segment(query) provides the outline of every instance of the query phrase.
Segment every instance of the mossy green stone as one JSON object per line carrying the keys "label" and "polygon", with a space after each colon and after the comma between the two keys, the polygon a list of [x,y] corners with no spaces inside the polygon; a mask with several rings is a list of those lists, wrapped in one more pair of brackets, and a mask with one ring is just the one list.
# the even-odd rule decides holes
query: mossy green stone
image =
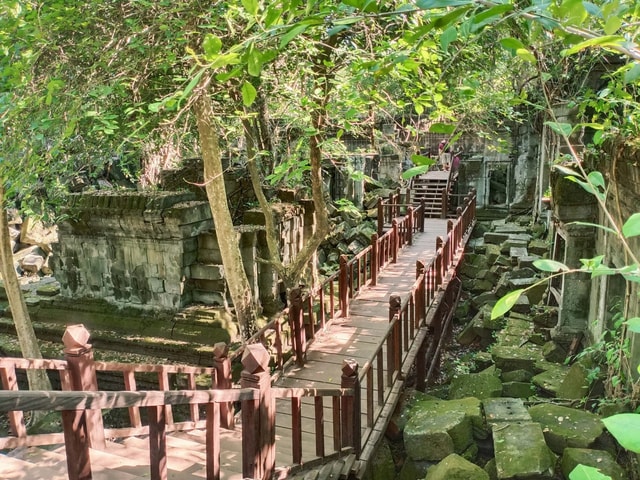
{"label": "mossy green stone", "polygon": [[460,375],[451,381],[449,399],[460,399],[470,397],[474,397],[480,399],[499,397],[502,395],[502,382],[495,375],[479,373],[477,374],[466,374]]}
{"label": "mossy green stone", "polygon": [[569,478],[569,474],[578,464],[582,464],[588,466],[598,469],[602,474],[607,475],[613,480],[625,480],[627,477],[621,466],[617,464],[615,460],[610,453],[600,450],[585,449],[579,448],[566,448],[563,453],[560,467],[565,478]]}
{"label": "mossy green stone", "polygon": [[425,480],[489,480],[489,475],[480,467],[472,463],[458,455],[453,454],[448,456],[435,466],[429,469]]}
{"label": "mossy green stone", "polygon": [[542,425],[546,442],[554,453],[561,454],[566,447],[587,448],[593,444],[603,432],[604,426],[599,416],[589,412],[552,404],[541,404],[529,408],[529,412],[534,422],[538,422]]}
{"label": "mossy green stone", "polygon": [[[473,442],[471,420],[461,411],[443,411],[438,413],[428,408],[420,408],[416,410],[415,406],[404,430],[404,444],[407,455],[414,460],[438,461],[453,453],[461,453]],[[424,402],[437,404],[440,402]]]}
{"label": "mossy green stone", "polygon": [[394,478],[396,474],[395,470],[395,466],[392,455],[391,450],[387,441],[383,440],[377,447],[375,452],[371,461],[371,480],[386,480]]}

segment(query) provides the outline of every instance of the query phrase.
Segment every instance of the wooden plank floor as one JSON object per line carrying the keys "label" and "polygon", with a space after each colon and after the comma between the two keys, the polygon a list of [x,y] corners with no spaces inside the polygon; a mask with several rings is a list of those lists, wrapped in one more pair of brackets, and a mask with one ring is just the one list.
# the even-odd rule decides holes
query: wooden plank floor
{"label": "wooden plank floor", "polygon": [[[397,263],[389,265],[380,273],[377,286],[364,288],[349,304],[349,317],[334,320],[325,331],[319,333],[309,346],[305,365],[301,367],[293,366],[278,381],[275,386],[280,387],[315,388],[340,387],[343,359],[356,359],[360,366],[373,359],[375,352],[388,328],[388,315],[389,297],[394,294],[400,295],[404,298],[414,283],[417,260],[428,262],[435,254],[436,237],[446,237],[447,220],[427,219],[425,223],[425,232],[414,235],[413,245],[404,247],[401,251]],[[315,416],[313,401],[310,399],[302,403],[302,413],[303,437],[302,442],[303,462],[315,459],[315,438],[313,434],[313,423]],[[288,403],[278,402],[278,408],[276,433],[285,437],[290,431],[291,420]],[[325,444],[327,451],[331,451],[333,446],[331,423],[332,416],[331,405],[324,403]],[[366,431],[366,417],[364,412],[361,425]],[[290,442],[284,441],[282,446],[290,447]],[[378,389],[374,386],[374,399]],[[363,398],[363,412],[365,407]]]}

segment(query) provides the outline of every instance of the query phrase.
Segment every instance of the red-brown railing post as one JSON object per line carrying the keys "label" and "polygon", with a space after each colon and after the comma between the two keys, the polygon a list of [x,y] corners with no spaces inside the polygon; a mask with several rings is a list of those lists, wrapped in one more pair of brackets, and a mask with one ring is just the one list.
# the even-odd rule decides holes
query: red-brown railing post
{"label": "red-brown railing post", "polygon": [[435,282],[435,288],[437,289],[442,284],[443,276],[443,252],[442,248],[443,242],[442,238],[439,235],[436,239],[436,247],[435,245],[436,250],[435,271],[436,275]]}
{"label": "red-brown railing post", "polygon": [[383,200],[382,198],[378,198],[377,207],[377,231],[378,235],[382,235],[384,231],[384,223],[385,221],[383,205]]}
{"label": "red-brown railing post", "polygon": [[399,246],[398,223],[395,217],[392,222],[391,244],[392,256],[392,263],[397,263],[397,261]]}
{"label": "red-brown railing post", "polygon": [[412,207],[410,206],[407,210],[407,219],[408,223],[407,228],[407,244],[412,246],[413,231],[414,219],[413,214],[414,216],[414,211]]}
{"label": "red-brown railing post", "polygon": [[447,203],[448,195],[447,189],[446,188],[442,190],[441,195],[441,217],[442,219],[446,218],[447,211],[448,207]]}
{"label": "red-brown railing post", "polygon": [[168,476],[166,445],[166,429],[167,419],[166,410],[162,404],[158,406],[151,406],[147,407],[147,413],[149,424],[149,439],[150,476],[151,480],[167,480]]}
{"label": "red-brown railing post", "polygon": [[426,316],[426,270],[424,262],[418,260],[416,263],[416,279],[419,279],[422,275],[422,279],[419,284],[416,294],[416,303],[415,307],[417,312],[417,318],[415,328],[419,328],[422,321]]}
{"label": "red-brown railing post", "polygon": [[[228,389],[232,388],[231,368],[231,362],[228,355],[229,351],[229,346],[223,342],[219,342],[214,345],[213,351],[215,372],[216,376],[215,389]],[[220,403],[220,427],[227,429],[234,429],[233,407],[230,402]]]}
{"label": "red-brown railing post", "polygon": [[[90,335],[87,329],[81,324],[67,326],[62,338],[64,345],[64,355],[66,359],[71,380],[72,389],[76,391],[97,391],[98,387],[96,371],[93,356],[92,346],[88,342]],[[106,448],[102,415],[101,410],[87,410],[86,418],[87,435],[90,447],[102,450]]]}
{"label": "red-brown railing post", "polygon": [[351,280],[349,275],[347,263],[348,263],[348,259],[346,255],[341,255],[339,261],[339,300],[341,312],[341,317],[348,317],[349,301],[349,296],[350,282]]}
{"label": "red-brown railing post", "polygon": [[398,320],[393,327],[392,340],[392,347],[389,353],[389,361],[390,359],[389,367],[393,366],[393,371],[400,373],[401,365],[402,348],[401,341],[401,308],[402,300],[400,295],[391,295],[389,299],[389,322],[393,321],[394,317],[398,315]]}
{"label": "red-brown railing post", "polygon": [[342,447],[353,446],[356,456],[359,456],[361,449],[361,398],[360,383],[358,373],[358,364],[356,360],[352,359],[344,359],[342,365],[341,388],[346,388],[353,389],[353,396],[343,396],[341,402]]}
{"label": "red-brown railing post", "polygon": [[243,478],[249,478],[257,480],[266,480],[271,478],[275,465],[275,403],[271,393],[271,387],[269,369],[269,354],[261,343],[246,345],[242,358],[243,369],[240,383],[242,388],[253,388],[259,390],[260,398],[256,400],[246,400],[242,402],[242,467]]}
{"label": "red-brown railing post", "polygon": [[426,207],[425,200],[421,198],[420,205],[421,213],[419,222],[420,228],[420,232],[424,232],[424,227],[425,223],[424,218],[425,220],[425,213]]}
{"label": "red-brown railing post", "polygon": [[91,466],[89,452],[89,442],[87,437],[86,410],[66,410],[61,412],[63,430],[64,436],[66,460],[69,480],[87,480],[92,478]]}
{"label": "red-brown railing post", "polygon": [[373,233],[371,240],[371,248],[372,246],[371,255],[371,286],[377,286],[377,281],[379,269],[379,256],[378,239],[379,237],[377,233]]}
{"label": "red-brown railing post", "polygon": [[[27,434],[26,426],[24,420],[24,415],[22,411],[18,410],[19,411],[13,411],[7,412],[11,431],[13,435],[19,438],[26,438]],[[0,368],[0,385],[6,390],[18,391],[19,389],[15,367],[13,366]]]}
{"label": "red-brown railing post", "polygon": [[301,367],[304,363],[304,356],[306,341],[306,333],[304,323],[304,313],[302,307],[302,292],[300,288],[295,288],[291,290],[289,298],[289,318],[293,336],[294,349],[296,358],[296,363]]}

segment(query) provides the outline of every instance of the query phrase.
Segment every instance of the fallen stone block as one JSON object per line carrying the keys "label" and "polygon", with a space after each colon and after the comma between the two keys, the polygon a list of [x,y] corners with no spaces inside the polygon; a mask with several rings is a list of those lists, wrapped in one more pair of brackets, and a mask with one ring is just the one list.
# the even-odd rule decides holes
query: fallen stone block
{"label": "fallen stone block", "polygon": [[502,394],[507,397],[526,399],[530,397],[535,394],[535,390],[532,384],[528,382],[503,382],[502,387],[503,387]]}
{"label": "fallen stone block", "polygon": [[527,344],[521,347],[505,346],[497,346],[492,349],[492,357],[497,368],[503,371],[520,370],[526,370],[531,372],[535,372],[534,368],[536,361],[541,355],[541,348]]}
{"label": "fallen stone block", "polygon": [[588,370],[581,362],[576,362],[568,370],[557,391],[558,397],[566,399],[581,399],[586,397],[589,391],[590,383]]}
{"label": "fallen stone block", "polygon": [[525,422],[527,423],[532,421],[531,417],[523,403],[522,399],[518,398],[511,398],[503,397],[501,398],[492,398],[483,400],[483,405],[487,427],[491,429],[510,423]]}
{"label": "fallen stone block", "polygon": [[528,251],[532,254],[538,255],[540,256],[544,256],[548,254],[549,248],[549,244],[545,240],[539,239],[532,239],[528,246]]}
{"label": "fallen stone block", "polygon": [[581,464],[598,469],[602,474],[611,477],[612,480],[624,480],[627,478],[626,474],[619,464],[615,460],[610,453],[606,451],[577,448],[565,448],[562,457],[560,465],[561,471],[565,478],[569,478],[569,475],[577,465]]}
{"label": "fallen stone block", "polygon": [[518,257],[518,261],[517,265],[520,269],[527,268],[532,268],[533,266],[533,262],[534,262],[542,257],[536,255],[532,255],[528,254],[528,255]]}
{"label": "fallen stone block", "polygon": [[604,425],[598,415],[582,410],[551,404],[539,404],[529,408],[529,413],[534,421],[542,425],[546,442],[554,453],[561,455],[566,447],[589,448],[603,434]]}
{"label": "fallen stone block", "polygon": [[568,371],[568,367],[558,364],[547,364],[548,368],[544,371],[536,375],[532,379],[532,383],[545,392],[553,397],[557,397],[559,396],[558,392],[563,381]]}
{"label": "fallen stone block", "polygon": [[452,379],[449,391],[449,399],[460,399],[468,397],[474,397],[481,400],[487,398],[500,397],[502,394],[502,382],[496,376],[488,374],[480,374],[473,373],[460,375]]}
{"label": "fallen stone block", "polygon": [[522,226],[514,223],[506,223],[503,225],[496,225],[494,228],[494,232],[498,233],[517,234],[527,234],[528,230],[527,227]]}
{"label": "fallen stone block", "polygon": [[526,247],[520,247],[512,246],[509,251],[509,255],[516,265],[519,264],[518,259],[522,257],[528,256],[528,252]]}
{"label": "fallen stone block", "polygon": [[490,245],[500,245],[504,242],[509,238],[509,234],[505,232],[504,233],[500,233],[494,231],[490,232],[486,232],[483,237],[485,244],[487,244],[487,248]]}
{"label": "fallen stone block", "polygon": [[493,433],[497,475],[499,480],[532,479],[553,479],[555,460],[546,444],[540,424],[534,423],[508,423],[494,429]]}
{"label": "fallen stone block", "polygon": [[464,452],[472,442],[472,427],[470,419],[462,412],[446,411],[437,415],[425,408],[421,408],[417,411],[413,412],[404,430],[404,444],[407,455],[414,460],[439,461],[451,454]]}
{"label": "fallen stone block", "polygon": [[567,356],[567,351],[559,344],[553,341],[549,341],[543,345],[542,352],[545,359],[550,362],[559,363],[563,363]]}
{"label": "fallen stone block", "polygon": [[36,254],[29,254],[20,261],[20,265],[24,271],[30,273],[34,274],[39,272],[45,262],[45,258],[40,255]]}
{"label": "fallen stone block", "polygon": [[480,467],[460,456],[452,453],[436,465],[430,468],[424,480],[489,480],[489,474]]}

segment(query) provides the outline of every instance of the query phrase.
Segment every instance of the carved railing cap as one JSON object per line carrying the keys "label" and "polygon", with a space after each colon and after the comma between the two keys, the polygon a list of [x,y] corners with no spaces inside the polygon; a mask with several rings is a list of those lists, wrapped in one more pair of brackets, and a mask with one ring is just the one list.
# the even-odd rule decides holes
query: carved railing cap
{"label": "carved railing cap", "polygon": [[351,358],[343,359],[342,368],[342,375],[344,376],[351,377],[357,375],[359,366],[357,360]]}
{"label": "carved railing cap", "polygon": [[65,348],[65,352],[76,352],[89,349],[92,347],[88,342],[90,337],[90,333],[83,324],[76,324],[67,326],[62,338],[63,343]]}
{"label": "carved railing cap", "polygon": [[219,342],[214,344],[213,351],[214,358],[224,358],[228,356],[229,348],[229,346],[224,342]]}
{"label": "carved railing cap", "polygon": [[264,371],[268,371],[269,363],[269,354],[265,347],[262,344],[258,343],[256,344],[247,345],[243,353],[241,362],[246,372],[253,374],[260,373]]}

